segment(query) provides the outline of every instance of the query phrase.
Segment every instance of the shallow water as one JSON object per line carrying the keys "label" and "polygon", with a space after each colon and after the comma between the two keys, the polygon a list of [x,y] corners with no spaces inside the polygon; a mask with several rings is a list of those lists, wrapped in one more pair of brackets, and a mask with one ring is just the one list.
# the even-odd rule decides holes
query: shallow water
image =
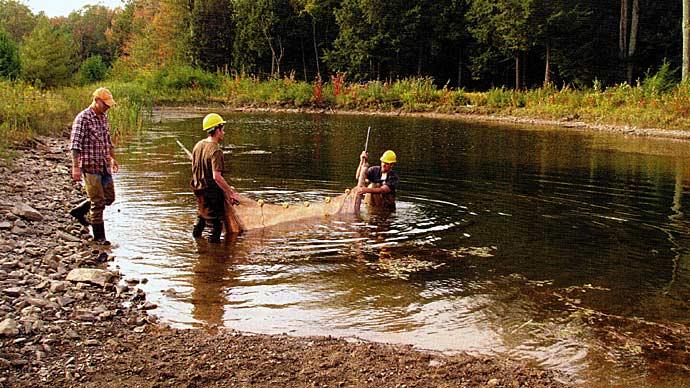
{"label": "shallow water", "polygon": [[362,218],[317,219],[246,233],[219,246],[190,238],[196,203],[188,188],[190,166],[176,139],[190,148],[202,137],[201,116],[155,117],[152,125],[118,151],[122,171],[116,176],[118,200],[105,214],[116,263],[126,277],[149,280],[141,286],[159,307],[154,313],[173,326],[186,327],[215,324],[252,332],[351,336],[384,342],[409,343],[423,349],[506,355],[562,372],[565,381],[642,386],[690,384],[687,328],[690,321],[690,271],[688,201],[690,181],[690,143],[575,131],[493,126],[429,119],[341,116],[226,113],[231,124],[225,139],[227,178],[243,195],[273,203],[319,201],[354,185],[354,173],[369,125],[373,128],[369,148],[373,160],[386,149],[396,150],[401,178],[397,211],[391,214],[364,213]]}

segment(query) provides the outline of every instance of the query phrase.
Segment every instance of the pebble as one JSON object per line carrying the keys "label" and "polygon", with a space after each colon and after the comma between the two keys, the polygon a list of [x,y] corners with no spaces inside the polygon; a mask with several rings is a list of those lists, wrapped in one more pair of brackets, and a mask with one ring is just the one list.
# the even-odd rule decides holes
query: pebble
{"label": "pebble", "polygon": [[16,321],[10,318],[5,318],[0,324],[0,335],[5,336],[13,337],[19,335],[19,330],[18,325]]}

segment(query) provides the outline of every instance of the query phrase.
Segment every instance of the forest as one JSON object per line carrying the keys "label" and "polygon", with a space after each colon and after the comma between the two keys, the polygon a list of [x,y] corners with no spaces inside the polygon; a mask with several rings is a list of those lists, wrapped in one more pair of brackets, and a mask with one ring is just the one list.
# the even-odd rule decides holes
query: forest
{"label": "forest", "polygon": [[67,124],[88,101],[90,90],[97,85],[110,86],[120,103],[109,115],[118,133],[141,129],[143,113],[155,105],[221,105],[225,107],[322,109],[380,112],[427,112],[447,114],[493,114],[551,120],[649,128],[690,129],[690,83],[684,82],[690,67],[690,29],[682,27],[690,17],[690,0],[677,1],[623,0],[407,0],[128,0],[115,9],[90,4],[63,17],[49,17],[16,0],[0,0],[0,157],[7,144],[28,141],[36,134],[56,132],[55,122]]}
{"label": "forest", "polygon": [[646,75],[654,73],[666,62],[671,70],[682,67],[682,3],[677,1],[621,0],[414,0],[410,1],[332,0],[127,0],[122,8],[110,9],[100,5],[87,6],[64,17],[48,18],[42,14],[33,14],[27,6],[17,0],[0,0],[0,76],[11,79],[20,78],[37,86],[52,87],[77,82],[88,83],[110,77],[132,77],[138,72],[175,66],[189,66],[209,71],[277,78],[290,75],[299,80],[327,79],[333,74],[344,74],[350,82],[391,81],[412,77],[431,77],[436,85],[473,90],[485,90],[492,87],[531,88],[549,84],[582,88],[594,85],[634,84]]}

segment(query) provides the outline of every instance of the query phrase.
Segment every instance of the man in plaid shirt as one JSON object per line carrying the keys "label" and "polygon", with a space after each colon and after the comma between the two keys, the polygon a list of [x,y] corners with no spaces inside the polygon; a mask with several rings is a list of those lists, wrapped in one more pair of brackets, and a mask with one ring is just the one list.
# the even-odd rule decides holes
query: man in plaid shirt
{"label": "man in plaid shirt", "polygon": [[[112,173],[118,172],[119,166],[114,157],[114,149],[110,135],[110,127],[106,113],[115,103],[111,92],[105,88],[98,88],[93,94],[93,101],[91,105],[76,116],[72,126],[70,147],[72,154],[72,168],[71,175],[74,181],[80,181],[83,177],[87,194],[89,198],[70,211],[70,214],[86,226],[90,224],[93,232],[94,241],[104,245],[111,244],[106,240],[103,216],[104,208],[114,203],[115,195]],[[87,220],[86,213],[90,213]]]}

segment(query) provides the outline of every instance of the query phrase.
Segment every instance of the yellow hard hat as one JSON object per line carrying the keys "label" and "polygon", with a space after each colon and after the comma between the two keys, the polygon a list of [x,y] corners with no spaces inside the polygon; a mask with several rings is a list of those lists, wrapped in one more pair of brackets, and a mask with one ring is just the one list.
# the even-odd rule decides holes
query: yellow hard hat
{"label": "yellow hard hat", "polygon": [[396,163],[396,155],[392,150],[388,150],[383,153],[383,154],[379,160],[385,163]]}
{"label": "yellow hard hat", "polygon": [[208,131],[212,129],[218,125],[226,123],[226,121],[218,114],[214,113],[210,113],[205,116],[203,120],[203,129],[204,131]]}

